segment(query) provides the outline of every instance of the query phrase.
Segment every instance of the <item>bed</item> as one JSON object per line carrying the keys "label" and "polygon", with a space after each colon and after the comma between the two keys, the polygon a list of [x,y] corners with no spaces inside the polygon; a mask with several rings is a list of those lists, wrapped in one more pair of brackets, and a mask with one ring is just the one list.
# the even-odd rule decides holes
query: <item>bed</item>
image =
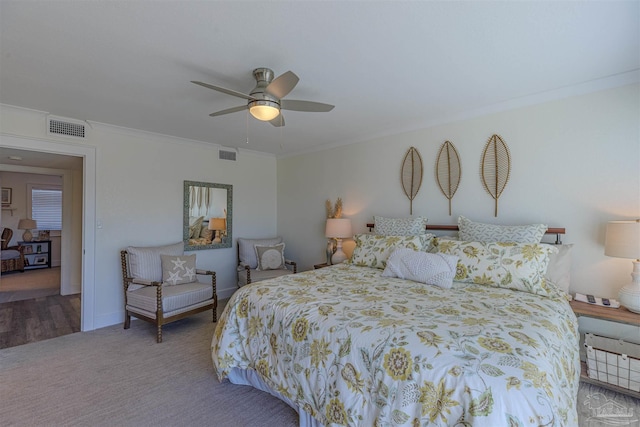
{"label": "bed", "polygon": [[[544,279],[536,286],[526,280],[507,286],[506,275],[519,275],[513,268],[530,268],[517,254],[540,259],[555,252],[525,243],[472,242],[409,236],[391,238],[387,235],[377,238],[392,246],[385,254],[357,238],[352,262],[251,284],[236,291],[225,308],[212,339],[212,360],[219,379],[260,388],[282,399],[298,411],[301,425],[398,426],[453,425],[466,426],[577,426],[576,400],[580,369],[577,321],[563,292]],[[453,265],[455,281],[433,285],[388,273],[397,249],[452,255],[460,251]],[[476,258],[489,258],[488,271]],[[491,283],[492,273],[500,279]]]}

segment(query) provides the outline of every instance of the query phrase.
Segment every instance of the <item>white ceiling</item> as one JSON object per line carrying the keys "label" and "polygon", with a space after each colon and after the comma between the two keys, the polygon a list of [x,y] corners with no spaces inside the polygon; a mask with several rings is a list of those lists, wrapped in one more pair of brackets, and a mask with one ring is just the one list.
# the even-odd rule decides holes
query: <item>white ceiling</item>
{"label": "white ceiling", "polygon": [[[540,100],[638,81],[640,62],[640,1],[314,1],[16,1],[0,0],[0,103],[45,111],[58,116],[110,124],[223,145],[285,155],[389,135]],[[284,99],[302,99],[334,104],[336,109],[327,113],[285,112],[286,127],[278,128],[251,118],[244,111],[211,119],[208,113],[244,104],[243,100],[189,83],[198,80],[246,93],[254,87],[252,69],[263,66],[272,68],[277,76],[290,69],[300,77],[299,85]]]}

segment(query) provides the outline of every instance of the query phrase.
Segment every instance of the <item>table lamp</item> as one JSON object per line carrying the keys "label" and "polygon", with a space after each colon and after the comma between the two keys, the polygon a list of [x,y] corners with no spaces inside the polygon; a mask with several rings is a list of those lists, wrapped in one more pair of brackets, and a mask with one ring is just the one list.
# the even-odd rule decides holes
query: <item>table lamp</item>
{"label": "table lamp", "polygon": [[221,236],[221,231],[226,230],[226,218],[212,218],[209,220],[208,229],[215,231],[215,237],[212,242],[215,243],[222,243]]}
{"label": "table lamp", "polygon": [[31,229],[35,229],[37,228],[36,221],[32,219],[26,218],[24,219],[20,219],[18,225],[18,229],[23,230],[25,230],[22,237],[24,242],[29,242],[31,241],[33,237],[31,231]]}
{"label": "table lamp", "polygon": [[640,219],[628,221],[612,221],[607,223],[605,243],[605,255],[613,257],[628,258],[633,260],[632,281],[619,291],[618,298],[621,304],[634,313],[640,313]]}
{"label": "table lamp", "polygon": [[342,239],[352,237],[352,233],[351,220],[343,218],[328,218],[326,224],[325,236],[328,238],[336,238],[337,246],[335,253],[331,256],[331,263],[336,264],[344,262],[347,258],[347,257],[342,248]]}

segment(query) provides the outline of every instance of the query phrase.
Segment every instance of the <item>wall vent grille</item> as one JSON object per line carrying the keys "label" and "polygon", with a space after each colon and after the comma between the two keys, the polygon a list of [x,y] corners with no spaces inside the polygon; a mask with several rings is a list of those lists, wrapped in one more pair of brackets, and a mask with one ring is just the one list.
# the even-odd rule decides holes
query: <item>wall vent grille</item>
{"label": "wall vent grille", "polygon": [[81,138],[85,138],[85,125],[59,120],[53,119],[49,119],[48,128],[48,132],[51,134],[76,137]]}
{"label": "wall vent grille", "polygon": [[224,160],[236,161],[236,155],[237,155],[236,151],[233,151],[219,150],[219,159]]}

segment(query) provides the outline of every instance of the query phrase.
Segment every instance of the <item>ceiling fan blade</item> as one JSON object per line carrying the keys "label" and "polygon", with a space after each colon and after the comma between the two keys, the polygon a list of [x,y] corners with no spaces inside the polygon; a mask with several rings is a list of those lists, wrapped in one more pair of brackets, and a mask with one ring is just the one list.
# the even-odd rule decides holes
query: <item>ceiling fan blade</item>
{"label": "ceiling fan blade", "polygon": [[278,116],[270,121],[268,122],[270,123],[274,126],[276,127],[280,127],[285,126],[284,115],[283,117],[282,111]]}
{"label": "ceiling fan blade", "polygon": [[296,111],[311,112],[326,112],[331,111],[334,107],[334,105],[326,104],[317,102],[298,100],[281,100],[281,109]]}
{"label": "ceiling fan blade", "polygon": [[256,99],[251,96],[243,93],[228,89],[201,82],[197,81],[190,81],[193,83],[210,89],[234,96],[249,100],[251,100]]}
{"label": "ceiling fan blade", "polygon": [[299,80],[298,76],[291,71],[287,71],[273,80],[265,89],[268,93],[278,98],[282,98],[288,94],[297,84]]}
{"label": "ceiling fan blade", "polygon": [[213,117],[228,114],[245,110],[248,108],[246,105],[242,105],[244,106],[240,106],[227,109],[212,113],[209,116]]}

